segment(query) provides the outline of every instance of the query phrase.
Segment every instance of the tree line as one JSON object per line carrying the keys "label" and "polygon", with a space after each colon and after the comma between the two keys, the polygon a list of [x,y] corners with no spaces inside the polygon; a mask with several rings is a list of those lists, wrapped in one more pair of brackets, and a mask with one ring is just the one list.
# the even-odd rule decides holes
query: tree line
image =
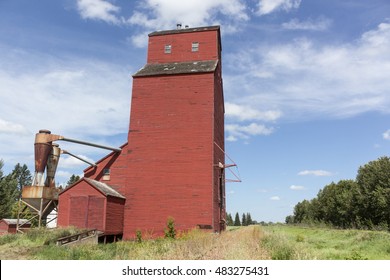
{"label": "tree line", "polygon": [[3,170],[4,163],[3,160],[0,160],[0,219],[5,218],[17,218],[17,202],[20,197],[22,187],[26,185],[31,185],[32,177],[27,165],[16,164],[12,172],[7,175],[4,175]]}
{"label": "tree line", "polygon": [[227,218],[226,223],[227,221],[227,226],[246,226],[254,224],[257,224],[257,221],[253,220],[252,221],[251,214],[249,213],[243,213],[240,220],[240,216],[238,212],[235,215],[235,219],[233,220],[232,216],[229,212],[227,215]]}
{"label": "tree line", "polygon": [[[32,177],[31,173],[26,164],[21,165],[20,163],[17,163],[12,171],[7,175],[4,174],[3,169],[4,165],[4,161],[0,158],[0,219],[7,218],[17,218],[18,208],[18,201],[21,195],[22,187],[27,186],[32,184]],[[76,175],[72,175],[68,181],[67,186],[71,185],[76,182],[81,178]]]}
{"label": "tree line", "polygon": [[292,224],[303,223],[324,223],[335,227],[344,228],[371,229],[385,229],[390,230],[390,157],[381,157],[378,159],[370,162],[360,167],[355,180],[342,180],[337,183],[333,182],[321,189],[315,198],[308,200],[304,200],[295,205],[293,215],[286,216],[286,223]]}

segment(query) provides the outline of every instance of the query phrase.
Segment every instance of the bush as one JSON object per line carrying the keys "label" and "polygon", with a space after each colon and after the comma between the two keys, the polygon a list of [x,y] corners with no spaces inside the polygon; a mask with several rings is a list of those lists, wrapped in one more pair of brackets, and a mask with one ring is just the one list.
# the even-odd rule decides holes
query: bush
{"label": "bush", "polygon": [[170,238],[175,239],[176,235],[175,223],[173,218],[171,217],[169,217],[167,221],[167,227],[168,228],[164,229],[165,236],[166,238]]}
{"label": "bush", "polygon": [[138,243],[142,243],[142,234],[141,230],[137,230],[136,233],[136,242]]}

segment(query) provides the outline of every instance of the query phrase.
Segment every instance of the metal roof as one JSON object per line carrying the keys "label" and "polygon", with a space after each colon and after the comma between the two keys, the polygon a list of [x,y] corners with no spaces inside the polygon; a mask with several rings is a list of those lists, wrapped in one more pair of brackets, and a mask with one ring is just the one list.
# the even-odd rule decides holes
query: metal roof
{"label": "metal roof", "polygon": [[216,25],[217,26],[208,26],[204,27],[188,28],[184,27],[184,28],[170,30],[158,31],[153,32],[149,34],[149,37],[154,36],[164,35],[173,34],[185,33],[198,32],[216,30],[220,30],[220,26]]}
{"label": "metal roof", "polygon": [[91,179],[87,178],[83,178],[84,180],[104,194],[104,195],[109,196],[117,197],[125,199],[126,198],[114,189],[108,185],[104,183]]}
{"label": "metal roof", "polygon": [[210,60],[206,61],[202,61],[180,62],[176,62],[153,64],[147,64],[132,76],[135,77],[150,76],[165,75],[184,74],[203,73],[214,72],[218,64],[218,60]]}
{"label": "metal roof", "polygon": [[[16,225],[17,223],[17,219],[7,219],[6,218],[2,219],[2,220],[9,225]],[[19,219],[19,225],[22,224],[31,224],[28,219]]]}

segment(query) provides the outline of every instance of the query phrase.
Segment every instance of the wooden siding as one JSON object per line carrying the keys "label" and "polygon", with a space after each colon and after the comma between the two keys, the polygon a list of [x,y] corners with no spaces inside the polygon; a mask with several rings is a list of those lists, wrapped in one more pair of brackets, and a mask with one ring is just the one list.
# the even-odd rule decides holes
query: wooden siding
{"label": "wooden siding", "polygon": [[[128,165],[128,154],[132,152],[128,150],[128,145],[127,143],[121,146],[122,150],[120,153],[111,153],[107,156],[97,162],[97,167],[95,168],[92,167],[85,170],[84,177],[92,179],[103,182],[108,184],[120,193],[124,193],[127,182],[127,176],[129,172]],[[103,175],[104,169],[110,169],[110,180],[103,180]]]}
{"label": "wooden siding", "polygon": [[70,226],[75,226],[80,228],[97,229],[106,233],[107,234],[121,234],[123,231],[124,206],[125,200],[117,197],[106,196],[97,190],[85,181],[81,180],[76,185],[60,194],[59,199],[58,225],[63,227]]}
{"label": "wooden siding", "polygon": [[[216,60],[220,59],[219,50],[219,31],[215,30],[208,31],[173,34],[168,34],[161,36],[154,36],[149,38],[147,63],[156,63],[179,62],[207,60]],[[192,52],[192,42],[199,42],[199,52]],[[169,54],[164,53],[164,49],[165,45],[172,45],[171,53]]]}
{"label": "wooden siding", "polygon": [[[125,238],[133,236],[137,229],[152,231],[158,235],[162,233],[168,217],[174,217],[178,229],[186,229],[193,228],[200,224],[213,226],[213,208],[212,204],[213,188],[213,123],[214,73],[191,75],[180,75],[161,77],[135,78],[133,84],[133,94],[131,116],[131,127],[128,141],[133,149],[129,159],[129,184],[124,195],[128,198],[125,210]],[[135,218],[126,219],[131,216]]]}

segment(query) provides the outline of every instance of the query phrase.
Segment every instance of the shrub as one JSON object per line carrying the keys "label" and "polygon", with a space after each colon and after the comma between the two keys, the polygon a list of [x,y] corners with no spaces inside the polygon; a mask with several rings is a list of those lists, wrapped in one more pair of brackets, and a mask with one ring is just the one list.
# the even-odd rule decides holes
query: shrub
{"label": "shrub", "polygon": [[164,229],[165,236],[166,238],[170,238],[175,239],[176,235],[175,223],[173,218],[171,217],[169,217],[167,221],[167,227],[168,228]]}
{"label": "shrub", "polygon": [[136,242],[138,243],[142,243],[142,234],[141,230],[137,230],[136,233]]}

